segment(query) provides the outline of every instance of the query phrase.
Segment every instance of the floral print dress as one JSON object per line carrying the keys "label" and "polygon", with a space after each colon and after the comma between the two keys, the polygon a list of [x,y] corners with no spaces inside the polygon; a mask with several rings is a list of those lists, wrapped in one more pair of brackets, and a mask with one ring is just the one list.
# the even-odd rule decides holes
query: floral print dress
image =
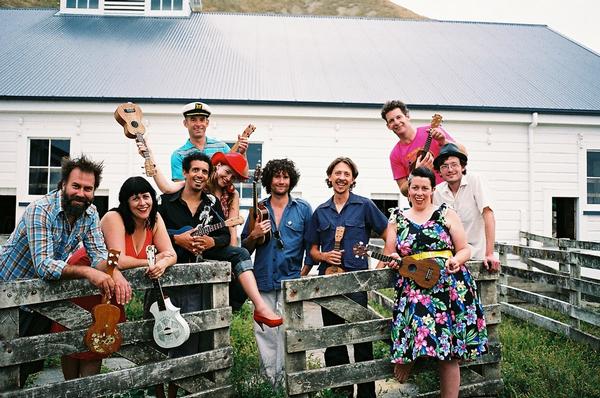
{"label": "floral print dress", "polygon": [[[445,360],[456,359],[473,360],[487,350],[488,336],[482,307],[477,295],[476,284],[467,268],[462,264],[458,273],[448,274],[445,267],[445,258],[435,258],[442,272],[437,284],[429,289],[422,288],[410,279],[399,276],[395,284],[396,296],[393,312],[391,359],[392,363],[409,363],[422,356]],[[397,235],[396,250],[401,257],[427,251],[455,250],[448,229],[445,225],[446,203],[434,211],[430,219],[422,225],[412,222],[396,208],[392,213],[389,221],[397,223]]]}

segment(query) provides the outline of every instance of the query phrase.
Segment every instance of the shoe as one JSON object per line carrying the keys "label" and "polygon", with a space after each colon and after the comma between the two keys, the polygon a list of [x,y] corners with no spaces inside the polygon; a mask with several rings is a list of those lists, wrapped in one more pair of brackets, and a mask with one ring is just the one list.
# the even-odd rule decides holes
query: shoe
{"label": "shoe", "polygon": [[282,317],[274,318],[267,318],[257,314],[258,313],[254,312],[253,317],[254,321],[260,326],[261,330],[265,331],[264,330],[263,324],[266,324],[267,326],[272,328],[277,327],[283,324],[283,319]]}

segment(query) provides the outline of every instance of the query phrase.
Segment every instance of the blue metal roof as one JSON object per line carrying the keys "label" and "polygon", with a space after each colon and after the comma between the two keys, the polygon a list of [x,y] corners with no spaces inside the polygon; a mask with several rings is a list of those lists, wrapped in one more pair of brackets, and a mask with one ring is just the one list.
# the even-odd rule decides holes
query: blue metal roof
{"label": "blue metal roof", "polygon": [[117,99],[155,101],[183,101],[200,98],[212,102],[231,102],[377,106],[389,99],[401,99],[413,106],[465,109],[532,110],[600,114],[600,56],[542,25],[425,21],[365,18],[196,13],[187,18],[170,18],[55,15],[56,9],[0,9],[0,98],[70,99],[87,100]]}

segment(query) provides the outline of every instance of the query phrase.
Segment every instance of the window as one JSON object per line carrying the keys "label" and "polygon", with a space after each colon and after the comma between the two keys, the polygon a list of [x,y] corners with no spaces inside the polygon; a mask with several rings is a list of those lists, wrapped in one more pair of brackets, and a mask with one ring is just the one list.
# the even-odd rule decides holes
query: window
{"label": "window", "polygon": [[109,200],[108,196],[99,195],[95,195],[93,201],[93,203],[96,207],[100,218],[101,218],[107,213]]}
{"label": "window", "polygon": [[61,159],[70,154],[70,140],[66,139],[31,139],[29,151],[29,184],[28,193],[31,195],[43,195],[56,188],[56,186],[61,177]]}
{"label": "window", "polygon": [[587,204],[600,204],[600,151],[587,151]]}
{"label": "window", "polygon": [[67,0],[66,3],[66,7],[68,8],[89,9],[98,9],[99,0]]}
{"label": "window", "polygon": [[[240,192],[240,200],[247,199],[251,201],[252,199],[252,181],[256,167],[256,165],[260,162],[263,167],[262,161],[262,143],[250,143],[247,153],[247,157],[249,165],[249,171],[250,177],[247,182],[235,184],[236,189]],[[257,188],[258,197],[260,200],[261,194],[261,185],[259,181]],[[232,146],[236,143],[234,142],[227,142],[227,145]],[[250,206],[252,204],[250,201]]]}
{"label": "window", "polygon": [[155,11],[162,10],[182,10],[183,6],[182,5],[182,0],[151,0],[151,10]]}

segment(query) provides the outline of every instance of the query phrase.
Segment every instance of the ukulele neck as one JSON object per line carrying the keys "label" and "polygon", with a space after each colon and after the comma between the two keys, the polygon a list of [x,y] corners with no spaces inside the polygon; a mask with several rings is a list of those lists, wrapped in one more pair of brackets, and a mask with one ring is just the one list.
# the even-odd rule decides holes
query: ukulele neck
{"label": "ukulele neck", "polygon": [[166,309],[162,287],[158,279],[153,279],[153,285],[158,295],[157,299],[158,307],[160,311],[165,311]]}
{"label": "ukulele neck", "polygon": [[369,245],[367,249],[371,251],[370,256],[371,257],[378,260],[382,261],[387,262],[394,260],[394,258],[390,256],[385,255],[376,250],[375,249],[375,248],[370,245]]}

